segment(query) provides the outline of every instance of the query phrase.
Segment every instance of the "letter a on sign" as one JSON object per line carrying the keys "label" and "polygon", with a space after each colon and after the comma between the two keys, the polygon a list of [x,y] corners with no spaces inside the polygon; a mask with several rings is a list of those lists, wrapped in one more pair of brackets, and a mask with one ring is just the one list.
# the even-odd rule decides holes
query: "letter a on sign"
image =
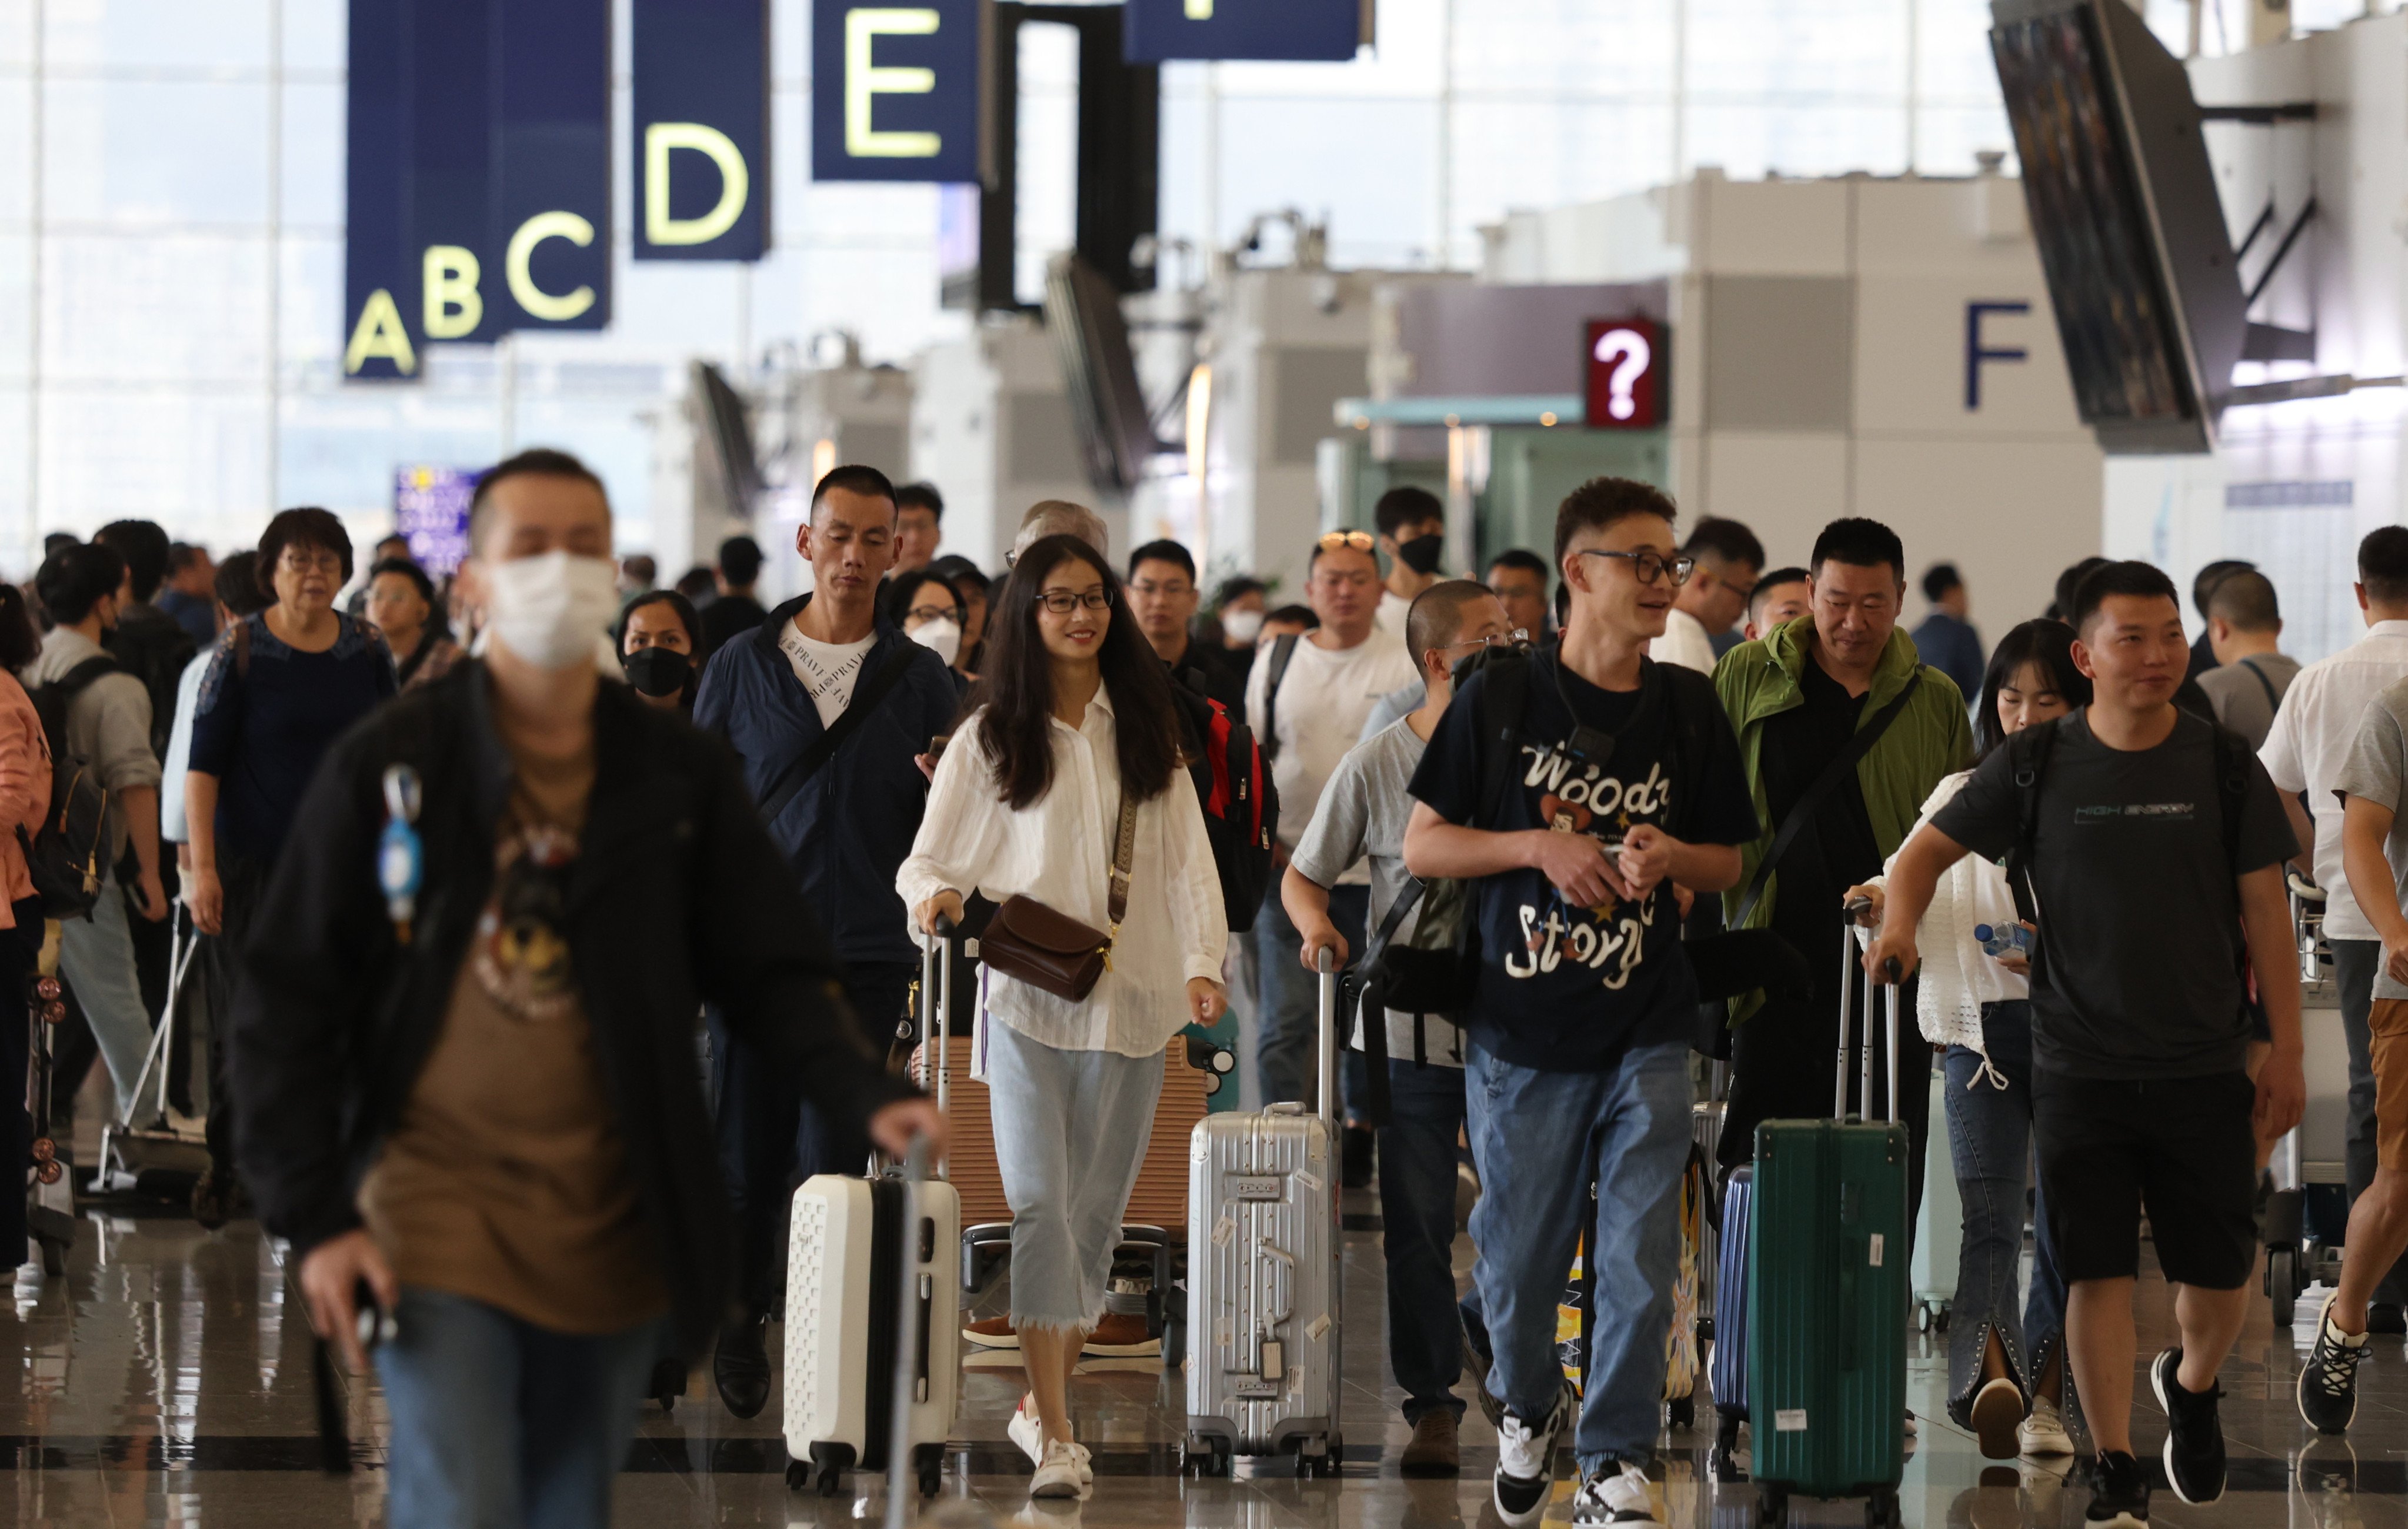
{"label": "letter a on sign", "polygon": [[906,4],[817,0],[812,8],[814,85],[812,108],[813,178],[819,180],[864,179],[965,183],[978,179],[980,68],[978,0],[933,0]]}

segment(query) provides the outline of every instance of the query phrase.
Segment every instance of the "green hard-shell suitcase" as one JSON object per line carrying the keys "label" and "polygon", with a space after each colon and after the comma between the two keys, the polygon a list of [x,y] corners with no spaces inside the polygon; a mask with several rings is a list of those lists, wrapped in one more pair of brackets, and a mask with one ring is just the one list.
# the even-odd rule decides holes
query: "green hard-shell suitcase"
{"label": "green hard-shell suitcase", "polygon": [[[1897,1525],[1904,1455],[1905,1345],[1910,1298],[1908,1136],[1898,1111],[1899,985],[1885,985],[1889,1079],[1887,1123],[1849,1123],[1844,1118],[1856,977],[1853,936],[1847,937],[1834,1121],[1766,1121],[1756,1132],[1749,1251],[1747,1382],[1759,1523],[1779,1524],[1791,1493],[1821,1498],[1865,1497],[1870,1526]],[[1861,1098],[1873,1098],[1870,1036],[1867,1035]],[[1864,1018],[1870,1032],[1872,1002],[1869,980]]]}

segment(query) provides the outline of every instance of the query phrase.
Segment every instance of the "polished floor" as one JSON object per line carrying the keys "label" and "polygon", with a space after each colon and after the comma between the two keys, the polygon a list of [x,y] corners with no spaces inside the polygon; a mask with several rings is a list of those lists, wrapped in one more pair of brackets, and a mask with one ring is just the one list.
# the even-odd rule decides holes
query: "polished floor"
{"label": "polished floor", "polygon": [[[0,1323],[19,1374],[0,1404],[0,1522],[20,1525],[221,1524],[252,1526],[381,1522],[381,1402],[371,1383],[351,1388],[353,1469],[339,1478],[321,1471],[308,1334],[269,1243],[246,1221],[211,1235],[159,1207],[89,1204],[69,1271]],[[1016,1370],[982,1365],[970,1369],[939,1508],[947,1518],[1050,1525],[1187,1524],[1202,1529],[1446,1529],[1498,1522],[1486,1502],[1494,1437],[1471,1411],[1460,1480],[1404,1480],[1396,1466],[1405,1436],[1379,1355],[1383,1316],[1372,1201],[1357,1194],[1348,1218],[1346,1452],[1340,1479],[1297,1480],[1287,1461],[1240,1462],[1236,1480],[1182,1480],[1176,1466],[1182,1408],[1176,1380],[1150,1359],[1091,1363],[1073,1396],[1080,1435],[1096,1449],[1096,1487],[1083,1504],[1030,1504],[1025,1462],[1004,1439],[1004,1422],[1020,1391]],[[2249,1529],[2408,1529],[2408,1357],[2399,1337],[2378,1339],[2350,1444],[2313,1443],[2289,1398],[2308,1328],[2275,1333],[2261,1300],[2239,1351],[2223,1370],[2232,1490],[2218,1507],[2188,1508],[2160,1491],[2157,1522]],[[882,1493],[830,1499],[787,1493],[775,1416],[733,1420],[699,1373],[670,1414],[650,1407],[617,1492],[620,1525],[836,1523],[880,1517]],[[1903,1490],[1906,1522],[1933,1529],[2078,1529],[2086,1493],[2047,1471],[1982,1461],[1969,1437],[1940,1417],[1941,1356],[1930,1338],[1914,1339],[1910,1391],[1923,1422]],[[1748,1529],[1752,1489],[1707,1479],[1704,1429],[1667,1435],[1661,1465],[1663,1503],[1675,1529]],[[2170,1325],[2162,1284],[2144,1284],[2143,1353],[2156,1349]],[[1858,1504],[1798,1505],[1793,1522],[1861,1523]],[[2153,1450],[2163,1426],[2144,1401],[2138,1438]],[[1566,1485],[1550,1517],[1569,1517]]]}

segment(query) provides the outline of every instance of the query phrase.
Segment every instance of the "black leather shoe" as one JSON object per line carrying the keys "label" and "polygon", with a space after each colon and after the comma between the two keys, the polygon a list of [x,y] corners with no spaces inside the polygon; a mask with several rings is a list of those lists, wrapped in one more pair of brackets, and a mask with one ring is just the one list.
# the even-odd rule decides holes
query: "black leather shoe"
{"label": "black leather shoe", "polygon": [[746,1319],[724,1327],[716,1347],[713,1365],[715,1383],[722,1400],[731,1413],[740,1419],[750,1419],[760,1413],[767,1401],[770,1386],[770,1367],[766,1350],[766,1320]]}

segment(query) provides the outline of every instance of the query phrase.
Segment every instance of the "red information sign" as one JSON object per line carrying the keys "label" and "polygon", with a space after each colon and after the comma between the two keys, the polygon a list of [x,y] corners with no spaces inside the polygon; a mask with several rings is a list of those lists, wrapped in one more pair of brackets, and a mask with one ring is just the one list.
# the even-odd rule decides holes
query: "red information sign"
{"label": "red information sign", "polygon": [[1585,423],[1593,428],[1624,429],[1657,427],[1665,415],[1658,385],[1667,360],[1664,331],[1656,322],[1648,318],[1592,319],[1585,326]]}

